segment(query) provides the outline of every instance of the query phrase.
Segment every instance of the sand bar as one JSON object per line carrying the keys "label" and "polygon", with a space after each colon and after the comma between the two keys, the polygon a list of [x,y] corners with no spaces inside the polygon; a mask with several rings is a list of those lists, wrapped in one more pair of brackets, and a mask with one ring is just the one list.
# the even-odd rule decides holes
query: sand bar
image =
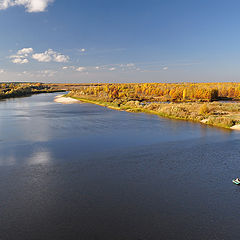
{"label": "sand bar", "polygon": [[240,130],[240,124],[239,124],[232,126],[231,129],[236,130]]}
{"label": "sand bar", "polygon": [[55,97],[54,100],[54,101],[58,103],[67,104],[80,103],[80,101],[72,98],[70,97],[64,97],[64,95],[59,95]]}

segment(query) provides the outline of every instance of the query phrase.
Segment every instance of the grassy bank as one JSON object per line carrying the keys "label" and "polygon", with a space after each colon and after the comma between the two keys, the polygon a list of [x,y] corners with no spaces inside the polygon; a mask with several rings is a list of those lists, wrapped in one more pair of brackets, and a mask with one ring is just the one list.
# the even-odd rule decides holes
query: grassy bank
{"label": "grassy bank", "polygon": [[174,119],[192,121],[219,127],[228,128],[228,129],[236,125],[240,124],[240,103],[224,103],[218,102],[204,103],[198,102],[176,103],[172,102],[168,103],[153,103],[134,101],[121,102],[115,101],[107,102],[101,99],[97,99],[96,97],[77,96],[70,92],[67,96],[74,98],[83,102],[95,104],[117,110],[121,110],[131,112],[141,112],[159,115],[159,116]]}

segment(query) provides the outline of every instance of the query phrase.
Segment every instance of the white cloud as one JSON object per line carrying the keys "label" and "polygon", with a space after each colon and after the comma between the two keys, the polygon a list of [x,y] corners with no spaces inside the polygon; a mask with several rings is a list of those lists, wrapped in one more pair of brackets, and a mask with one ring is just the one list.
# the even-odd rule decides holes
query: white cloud
{"label": "white cloud", "polygon": [[33,52],[33,48],[24,48],[20,50],[18,50],[17,54],[20,55],[24,54],[25,55],[26,54],[27,55]]}
{"label": "white cloud", "polygon": [[168,70],[168,67],[166,66],[167,67],[163,67],[163,69],[164,71]]}
{"label": "white cloud", "polygon": [[17,51],[17,54],[13,55],[12,55],[9,57],[13,63],[24,64],[22,63],[27,63],[29,62],[29,58],[31,57],[36,60],[40,62],[52,62],[50,61],[59,62],[68,62],[69,58],[69,57],[57,52],[53,51],[52,49],[48,49],[48,50],[42,53],[37,53],[33,54],[34,51],[33,48],[24,48]]}
{"label": "white cloud", "polygon": [[38,72],[43,75],[45,77],[50,77],[54,76],[57,72],[52,70],[43,70]]}
{"label": "white cloud", "polygon": [[87,50],[83,48],[79,50],[81,51],[79,52],[85,52]]}
{"label": "white cloud", "polygon": [[55,0],[0,0],[0,10],[3,10],[13,6],[23,6],[25,7],[27,12],[42,12],[46,10],[49,4],[53,2]]}
{"label": "white cloud", "polygon": [[13,63],[18,64],[24,64],[29,62],[28,59],[24,58],[15,58],[11,60]]}
{"label": "white cloud", "polygon": [[[87,67],[83,67],[73,66],[65,66],[61,68],[64,70],[71,70],[81,72],[83,72],[87,70]],[[89,68],[91,68],[90,66]]]}
{"label": "white cloud", "polygon": [[50,62],[52,59],[50,55],[49,56],[46,52],[44,53],[37,53],[32,55],[32,58],[40,62]]}
{"label": "white cloud", "polygon": [[52,77],[58,72],[50,69],[45,69],[47,70],[30,71],[24,71],[20,74],[22,75],[26,75],[26,76],[39,78],[46,77]]}
{"label": "white cloud", "polygon": [[104,65],[90,66],[84,66],[86,67],[79,66],[81,67],[75,66],[66,66],[62,67],[62,70],[71,70],[81,72],[85,72],[86,74],[86,71],[94,72],[99,71],[103,72],[106,71],[138,71],[142,70],[140,68],[135,65],[137,64],[131,63],[126,63],[124,64],[108,64]]}
{"label": "white cloud", "polygon": [[84,67],[79,67],[75,69],[77,70],[75,71],[82,72],[86,70],[86,68]]}
{"label": "white cloud", "polygon": [[53,60],[56,62],[68,62],[69,58],[70,57],[60,54],[55,54],[57,55],[53,55]]}
{"label": "white cloud", "polygon": [[29,62],[29,60],[27,58],[29,54],[33,52],[33,49],[31,48],[24,48],[19,50],[18,50],[16,55],[12,55],[9,57],[13,63],[18,64],[24,64]]}
{"label": "white cloud", "polygon": [[40,62],[48,62],[52,61],[59,62],[67,62],[69,61],[69,57],[64,55],[60,53],[58,53],[52,50],[53,49],[49,49],[43,53],[36,53],[32,55],[32,58]]}
{"label": "white cloud", "polygon": [[115,71],[119,70],[126,71],[136,71],[138,67],[137,68],[136,64],[132,63],[123,63],[125,64],[121,63],[123,64],[108,64],[100,66],[96,66],[95,69],[97,70],[101,69],[102,70]]}
{"label": "white cloud", "polygon": [[128,67],[134,67],[136,65],[133,63],[130,63],[125,65]]}
{"label": "white cloud", "polygon": [[5,72],[4,69],[0,69],[0,74]]}
{"label": "white cloud", "polygon": [[65,66],[61,68],[64,70],[68,69],[75,70],[76,70],[77,67],[75,66]]}
{"label": "white cloud", "polygon": [[25,58],[25,56],[21,55],[12,55],[8,58],[12,59],[15,58]]}

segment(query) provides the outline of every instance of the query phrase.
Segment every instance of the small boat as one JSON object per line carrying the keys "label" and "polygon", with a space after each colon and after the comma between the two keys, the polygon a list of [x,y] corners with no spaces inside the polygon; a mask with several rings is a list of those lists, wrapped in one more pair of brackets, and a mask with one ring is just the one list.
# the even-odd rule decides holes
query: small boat
{"label": "small boat", "polygon": [[237,185],[239,185],[240,183],[240,181],[237,179],[233,179],[232,182]]}

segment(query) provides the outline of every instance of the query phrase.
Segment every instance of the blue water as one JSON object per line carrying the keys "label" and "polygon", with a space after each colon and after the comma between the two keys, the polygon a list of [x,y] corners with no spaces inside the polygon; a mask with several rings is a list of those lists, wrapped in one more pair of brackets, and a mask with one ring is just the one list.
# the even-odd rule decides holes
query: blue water
{"label": "blue water", "polygon": [[0,102],[0,239],[115,239],[233,239],[240,235],[239,225],[240,221],[238,215],[240,208],[237,204],[240,196],[240,188],[231,183],[232,178],[240,175],[240,150],[239,145],[240,133],[190,122],[171,120],[141,113],[130,113],[112,110],[95,105],[83,103],[66,105],[53,102],[54,97],[58,94],[42,94],[24,98],[9,99]]}

